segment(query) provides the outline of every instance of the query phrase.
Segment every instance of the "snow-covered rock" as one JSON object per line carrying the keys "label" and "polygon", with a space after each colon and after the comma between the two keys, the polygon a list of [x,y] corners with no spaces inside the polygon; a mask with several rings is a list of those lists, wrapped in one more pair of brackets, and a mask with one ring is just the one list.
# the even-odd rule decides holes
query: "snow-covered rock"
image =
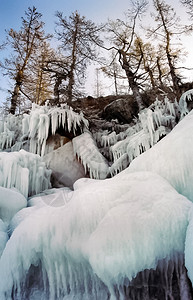
{"label": "snow-covered rock", "polygon": [[128,170],[129,172],[144,171],[149,171],[154,172],[158,174],[167,180],[179,193],[184,195],[193,201],[193,158],[192,152],[193,146],[193,111],[191,111],[168,135],[150,149],[133,160],[130,165]]}
{"label": "snow-covered rock", "polygon": [[23,208],[27,206],[27,201],[25,197],[18,191],[15,189],[9,189],[1,187],[0,188],[0,219],[1,219],[5,222],[9,223],[9,222],[16,213]]}
{"label": "snow-covered rock", "polygon": [[[183,196],[177,193],[166,180],[153,173],[146,172],[128,173],[124,171],[112,178],[104,180],[88,180],[80,179],[80,184],[76,183],[76,189],[72,193],[71,198],[64,206],[54,207],[47,205],[36,209],[34,213],[25,218],[16,228],[7,244],[0,261],[0,300],[8,300],[12,295],[17,299],[31,299],[35,290],[42,294],[42,299],[105,299],[126,299],[129,292],[131,281],[138,273],[147,269],[154,269],[158,266],[166,283],[166,294],[172,290],[171,277],[175,268],[179,281],[183,263],[183,256],[186,232],[188,224],[188,214],[193,204]],[[142,284],[149,278],[141,276]]]}
{"label": "snow-covered rock", "polygon": [[72,187],[74,182],[80,178],[86,176],[85,173],[84,169],[80,162],[77,160],[73,150],[72,142],[69,142],[64,145],[53,151],[47,154],[43,157],[43,161],[45,162],[46,166],[52,170],[52,183],[53,187],[63,186]]}

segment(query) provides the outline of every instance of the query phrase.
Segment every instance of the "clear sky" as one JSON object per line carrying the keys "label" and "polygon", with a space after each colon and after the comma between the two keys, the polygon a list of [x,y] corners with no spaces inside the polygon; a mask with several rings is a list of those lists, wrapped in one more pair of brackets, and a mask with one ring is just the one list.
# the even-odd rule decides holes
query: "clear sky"
{"label": "clear sky", "polygon": [[[38,12],[42,13],[42,19],[45,23],[45,28],[46,32],[50,33],[54,32],[55,23],[56,19],[55,14],[56,11],[61,11],[65,16],[69,16],[73,11],[77,10],[80,14],[85,16],[96,23],[105,22],[109,18],[114,19],[118,18],[122,18],[125,11],[129,8],[130,2],[129,0],[0,0],[0,44],[5,38],[5,29],[9,29],[12,28],[16,30],[20,29],[21,23],[21,18],[24,14],[28,7],[36,6]],[[166,0],[167,3],[171,5],[176,9],[178,14],[182,14],[182,18],[184,19],[187,17],[181,12],[183,11],[181,6],[179,0]],[[186,39],[184,43],[187,48],[191,48],[192,52],[193,39],[193,35]],[[6,88],[6,84],[0,73],[0,88]],[[4,95],[0,90],[0,98],[4,97],[5,93]],[[151,19],[146,19],[146,22],[149,23]],[[3,54],[0,51],[0,60]]]}

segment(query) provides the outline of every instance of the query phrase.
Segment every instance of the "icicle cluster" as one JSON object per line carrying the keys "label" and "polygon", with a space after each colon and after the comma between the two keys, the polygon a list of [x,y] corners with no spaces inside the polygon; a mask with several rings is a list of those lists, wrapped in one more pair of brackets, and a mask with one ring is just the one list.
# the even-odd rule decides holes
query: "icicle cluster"
{"label": "icicle cluster", "polygon": [[181,98],[180,96],[179,104],[181,115],[181,119],[187,114],[189,113],[188,105],[188,101],[189,102],[193,101],[193,89],[191,89],[182,94]]}
{"label": "icicle cluster", "polygon": [[72,108],[65,105],[62,107],[55,107],[51,108],[47,106],[42,107],[35,105],[33,105],[30,115],[25,115],[22,121],[23,135],[28,134],[30,139],[30,152],[39,154],[39,155],[43,156],[45,152],[46,142],[50,130],[53,136],[55,134],[57,129],[61,127],[68,132],[72,132],[75,134],[78,128],[82,130],[88,127],[88,121],[84,118],[82,113],[79,114],[73,111]]}
{"label": "icicle cluster", "polygon": [[0,149],[1,151],[5,149],[10,149],[15,142],[18,137],[18,136],[21,131],[21,116],[7,115],[9,116],[2,117],[4,118],[0,120]]}
{"label": "icicle cluster", "polygon": [[77,155],[83,165],[85,169],[85,172],[89,171],[90,178],[103,179],[107,177],[109,167],[107,162],[103,156],[99,151],[90,133],[88,132],[84,132],[83,134],[77,137],[76,137],[72,140],[73,144],[74,153]]}
{"label": "icicle cluster", "polygon": [[[134,158],[138,156],[143,152],[150,148],[159,141],[161,137],[165,136],[175,125],[175,120],[178,109],[178,105],[177,102],[171,103],[168,98],[165,98],[164,102],[159,101],[158,99],[147,109],[145,109],[139,113],[139,122],[134,126],[129,129],[125,132],[125,137],[123,132],[120,140],[109,148],[113,156],[113,163],[110,169],[111,176],[112,175],[116,174],[125,168]],[[116,137],[118,141],[118,136],[116,136]],[[115,135],[114,138],[115,141]]]}
{"label": "icicle cluster", "polygon": [[45,168],[45,164],[41,159],[39,155],[32,154],[23,150],[18,151],[20,152],[10,152],[12,153],[4,152],[0,152],[0,186],[8,188],[16,187],[26,198],[29,195],[36,194],[40,192],[45,189],[50,188],[50,181],[51,171]]}

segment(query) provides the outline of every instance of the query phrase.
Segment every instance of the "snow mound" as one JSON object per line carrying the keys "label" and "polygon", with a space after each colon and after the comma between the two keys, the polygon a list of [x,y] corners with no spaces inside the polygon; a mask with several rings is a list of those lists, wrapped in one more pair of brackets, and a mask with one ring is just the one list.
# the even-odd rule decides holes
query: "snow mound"
{"label": "snow mound", "polygon": [[[125,288],[137,273],[146,269],[156,268],[159,261],[163,259],[168,260],[173,258],[173,269],[177,263],[177,254],[179,253],[183,256],[186,231],[188,223],[188,213],[193,204],[184,197],[179,194],[162,178],[155,174],[147,172],[130,173],[122,172],[113,178],[104,180],[86,180],[80,179],[76,186],[76,190],[72,192],[70,201],[66,201],[65,205],[58,207],[44,206],[37,209],[20,223],[11,236],[0,260],[0,299],[10,299],[12,294],[18,299],[29,299],[37,290],[44,295],[42,299],[110,299],[122,299]],[[163,276],[165,271],[162,264]],[[183,264],[183,259],[178,263]]]}
{"label": "snow mound", "polygon": [[154,172],[158,174],[164,178],[181,194],[187,197],[193,202],[193,171],[193,157],[192,153],[193,145],[193,111],[191,111],[168,135],[150,149],[132,161],[127,171],[128,172],[145,171],[149,171]]}
{"label": "snow mound", "polygon": [[36,194],[50,187],[50,181],[51,171],[46,168],[45,163],[41,159],[39,155],[34,154],[27,152],[23,150],[18,151],[20,152],[10,152],[12,153],[4,152],[0,152],[0,186],[8,188],[13,188],[13,187],[17,189],[27,198],[28,195]]}

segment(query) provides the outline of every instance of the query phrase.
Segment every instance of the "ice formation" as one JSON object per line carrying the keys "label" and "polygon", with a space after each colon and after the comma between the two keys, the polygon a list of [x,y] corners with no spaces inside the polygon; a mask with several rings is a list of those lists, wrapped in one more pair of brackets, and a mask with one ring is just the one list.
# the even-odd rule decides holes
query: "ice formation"
{"label": "ice formation", "polygon": [[[188,213],[193,204],[185,198],[179,194],[160,176],[147,172],[129,173],[124,171],[113,178],[104,180],[87,180],[81,179],[77,182],[75,190],[67,195],[68,200],[59,207],[53,207],[49,205],[37,206],[40,200],[33,204],[36,209],[17,226],[8,242],[0,260],[0,299],[34,299],[41,295],[41,299],[75,299],[79,300],[88,299],[125,299],[132,287],[132,281],[139,272],[144,271],[145,277],[141,281],[141,285],[148,281],[153,274],[144,270],[159,268],[164,280],[168,275],[168,281],[164,289],[164,298],[172,294],[172,275],[174,270],[181,280],[185,237],[188,223]],[[131,299],[143,299],[139,296]],[[181,296],[184,291],[180,290]]]}
{"label": "ice formation", "polygon": [[88,169],[90,177],[91,178],[102,179],[106,178],[107,174],[108,174],[109,168],[108,164],[104,157],[99,151],[93,139],[91,134],[88,132],[84,132],[83,134],[77,137],[76,137],[72,140],[73,144],[74,153],[77,155],[83,165],[85,169],[85,173],[86,173]]}
{"label": "ice formation", "polygon": [[184,119],[180,121],[172,131],[158,143],[150,149],[132,161],[129,167],[129,172],[142,171],[151,171],[157,173],[170,182],[171,185],[180,193],[184,195],[193,201],[193,184],[192,186],[193,178],[193,157],[192,153],[193,145],[193,138],[192,134],[193,130],[193,111],[191,111]]}
{"label": "ice formation", "polygon": [[18,189],[26,198],[29,195],[36,194],[50,187],[50,181],[51,171],[46,168],[45,163],[41,159],[39,155],[33,154],[28,152],[21,150],[17,152],[0,152],[0,186],[7,188],[14,188]]}

